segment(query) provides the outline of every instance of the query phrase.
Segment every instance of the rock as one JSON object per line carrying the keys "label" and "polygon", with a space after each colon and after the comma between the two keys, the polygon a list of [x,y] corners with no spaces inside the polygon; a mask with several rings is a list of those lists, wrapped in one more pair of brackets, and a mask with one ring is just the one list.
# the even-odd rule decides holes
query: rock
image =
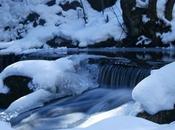
{"label": "rock", "polygon": [[158,112],[157,114],[153,115],[147,114],[149,113],[143,112],[138,114],[137,117],[141,117],[154,122],[161,124],[165,124],[170,123],[174,121],[175,121],[175,115],[174,117],[175,113],[175,108],[174,110],[170,110]]}
{"label": "rock", "polygon": [[0,108],[6,108],[14,101],[20,98],[21,97],[26,95],[32,92],[33,91],[29,89],[28,84],[32,79],[32,78],[24,76],[8,76],[10,77],[5,78],[3,82],[4,82],[4,86],[5,85],[9,88],[9,92],[6,94],[0,93]]}
{"label": "rock", "polygon": [[105,9],[106,8],[113,6],[116,2],[118,0],[88,0],[88,1],[93,9],[98,10],[96,11],[101,11]]}

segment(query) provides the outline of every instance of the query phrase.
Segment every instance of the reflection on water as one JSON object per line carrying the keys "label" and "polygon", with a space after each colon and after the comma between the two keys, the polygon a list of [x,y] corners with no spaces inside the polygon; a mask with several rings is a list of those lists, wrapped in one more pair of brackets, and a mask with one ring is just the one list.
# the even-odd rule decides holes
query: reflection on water
{"label": "reflection on water", "polygon": [[69,55],[76,54],[80,54],[84,53],[85,54],[96,55],[105,56],[115,62],[119,61],[128,64],[128,63],[132,63],[132,65],[149,66],[147,67],[157,68],[165,64],[175,61],[175,52],[174,50],[168,51],[169,50],[153,49],[128,49],[122,48],[124,49],[70,49],[65,52],[65,50],[62,52],[59,51],[59,52],[53,50],[49,51],[41,51],[43,50],[28,53],[19,55],[0,55],[0,71],[2,71],[8,65],[21,60],[44,59],[49,60],[53,60]]}

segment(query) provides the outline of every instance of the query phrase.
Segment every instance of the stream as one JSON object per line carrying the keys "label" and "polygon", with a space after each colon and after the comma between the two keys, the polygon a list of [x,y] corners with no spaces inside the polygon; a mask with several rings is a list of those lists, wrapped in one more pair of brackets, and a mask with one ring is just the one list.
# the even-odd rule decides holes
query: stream
{"label": "stream", "polygon": [[87,50],[83,49],[81,50],[69,50],[65,52],[59,53],[55,51],[43,51],[33,52],[25,54],[19,55],[0,55],[0,72],[9,65],[16,62],[26,60],[37,60],[42,59],[49,60],[53,60],[70,55],[78,54],[76,55],[84,54],[93,55],[88,60],[88,64],[96,66],[93,70],[97,70],[91,73],[96,79],[99,85],[99,87],[85,92],[80,95],[62,97],[51,101],[44,104],[44,106],[32,109],[21,113],[17,116],[11,119],[10,121],[13,127],[17,130],[54,130],[64,128],[70,128],[75,127],[79,125],[85,121],[92,115],[97,113],[111,110],[127,103],[132,102],[132,90],[139,82],[150,74],[151,70],[160,68],[164,65],[174,61],[175,59],[175,51],[170,51],[155,49],[149,49],[149,51],[146,49],[115,49],[117,50],[111,49],[102,50],[92,49]]}

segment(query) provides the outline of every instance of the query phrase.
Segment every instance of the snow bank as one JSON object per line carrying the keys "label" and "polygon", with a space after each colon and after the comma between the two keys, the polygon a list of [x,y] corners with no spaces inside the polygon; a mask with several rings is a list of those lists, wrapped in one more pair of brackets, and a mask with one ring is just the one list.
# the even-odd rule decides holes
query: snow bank
{"label": "snow bank", "polygon": [[[143,119],[135,118],[137,117],[123,116],[115,116],[117,117],[113,117],[106,120],[104,120],[96,124],[89,127],[85,128],[85,130],[104,130],[108,129],[113,130],[115,129],[120,130],[149,130],[147,129],[152,130],[158,126],[157,124],[147,121]],[[81,130],[80,128],[78,129],[72,129],[75,130]],[[126,124],[127,122],[127,126]]]}
{"label": "snow bank", "polygon": [[135,88],[132,93],[133,99],[142,104],[144,108],[148,113],[153,114],[154,114],[162,110],[169,110],[174,108],[175,100],[175,94],[174,96],[175,90],[175,79],[174,81],[175,73],[175,62],[172,63],[167,65],[157,70],[152,71],[151,75],[146,78],[139,83]]}
{"label": "snow bank", "polygon": [[[130,111],[131,109],[136,110],[139,105],[136,103],[134,104],[128,104],[129,106],[124,105],[120,107],[107,112],[96,114],[92,116],[86,121],[82,124],[75,128],[65,129],[68,130],[174,130],[175,128],[175,124],[173,123],[164,125],[160,125],[152,122],[145,119],[132,116],[129,115],[133,115],[133,113],[129,113],[126,111],[129,107]],[[132,107],[134,108],[131,108]]]}
{"label": "snow bank", "polygon": [[174,130],[175,128],[175,124],[163,125],[159,125],[141,118],[126,116],[118,116],[110,118],[109,118],[93,125],[89,127],[85,128],[79,128],[65,129],[68,130],[108,130],[106,129],[115,130]]}

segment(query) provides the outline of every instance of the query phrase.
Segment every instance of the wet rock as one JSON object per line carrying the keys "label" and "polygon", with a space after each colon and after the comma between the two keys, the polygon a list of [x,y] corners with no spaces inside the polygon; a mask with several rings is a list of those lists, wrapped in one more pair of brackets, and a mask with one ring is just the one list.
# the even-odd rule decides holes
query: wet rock
{"label": "wet rock", "polygon": [[63,4],[62,3],[60,4],[61,8],[65,11],[67,11],[71,9],[76,10],[79,6],[81,9],[81,4],[77,1],[73,1],[71,2],[67,2]]}
{"label": "wet rock", "polygon": [[29,89],[28,84],[32,79],[32,78],[24,76],[17,76],[13,75],[15,76],[10,76],[4,79],[4,85],[5,85],[9,88],[9,92],[6,94],[0,93],[0,108],[6,108],[14,101],[20,98],[21,97],[26,95],[32,92],[33,91]]}
{"label": "wet rock", "polygon": [[174,110],[170,110],[158,112],[157,114],[153,115],[151,115],[145,112],[140,113],[136,116],[144,118],[151,121],[161,124],[165,124],[170,123],[174,121],[175,121],[175,115],[174,117],[175,113],[175,108]]}

